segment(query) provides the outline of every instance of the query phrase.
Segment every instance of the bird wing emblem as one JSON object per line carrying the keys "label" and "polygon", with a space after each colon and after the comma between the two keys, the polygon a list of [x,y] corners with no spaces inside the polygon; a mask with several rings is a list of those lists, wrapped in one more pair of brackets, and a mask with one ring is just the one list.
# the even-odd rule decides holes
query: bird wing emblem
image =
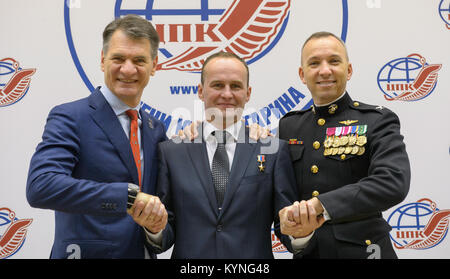
{"label": "bird wing emblem", "polygon": [[443,210],[435,211],[426,225],[421,234],[424,238],[415,240],[411,242],[404,246],[400,246],[394,245],[399,249],[409,248],[412,249],[424,249],[429,248],[439,243],[444,237],[449,225],[450,210],[446,209],[448,210]]}
{"label": "bird wing emblem", "polygon": [[422,68],[417,77],[409,88],[413,90],[409,90],[397,96],[390,98],[385,95],[385,99],[389,101],[397,100],[408,101],[414,101],[422,99],[429,95],[437,81],[438,76],[438,72],[441,68],[443,64],[432,64],[427,66],[423,65]]}
{"label": "bird wing emblem", "polygon": [[21,70],[17,70],[12,77],[8,82],[3,89],[0,89],[0,106],[5,106],[13,103],[20,99],[25,93],[31,81],[31,76],[35,73],[36,69],[23,69]]}
{"label": "bird wing emblem", "polygon": [[230,7],[224,14],[220,20],[218,25],[214,27],[214,32],[221,35],[224,39],[224,43],[216,46],[205,46],[191,47],[184,52],[156,66],[158,70],[165,70],[176,69],[182,71],[200,71],[203,63],[206,58],[213,53],[220,51],[232,52],[245,60],[251,59],[261,52],[272,40],[277,33],[280,26],[284,21],[288,14],[290,4],[290,0],[264,0],[242,1],[234,0]]}
{"label": "bird wing emblem", "polygon": [[19,247],[20,247],[24,240],[27,232],[27,227],[31,224],[33,219],[20,219],[22,220],[11,221],[10,225],[0,239],[0,259],[5,258],[15,253]]}
{"label": "bird wing emblem", "polygon": [[431,93],[432,88],[433,88],[437,81],[438,74],[437,72],[441,69],[442,65],[440,64],[433,64],[423,68],[419,74],[416,80],[414,81],[413,86],[416,90],[415,96],[416,94],[417,100],[421,99],[427,96]]}

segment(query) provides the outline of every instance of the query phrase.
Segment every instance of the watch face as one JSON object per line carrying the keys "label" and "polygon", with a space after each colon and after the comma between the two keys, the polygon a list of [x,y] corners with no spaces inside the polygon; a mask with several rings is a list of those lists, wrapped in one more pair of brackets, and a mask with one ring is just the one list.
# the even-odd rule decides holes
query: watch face
{"label": "watch face", "polygon": [[138,186],[134,184],[130,184],[132,183],[128,184],[128,189],[134,191],[138,192],[139,190],[139,186]]}

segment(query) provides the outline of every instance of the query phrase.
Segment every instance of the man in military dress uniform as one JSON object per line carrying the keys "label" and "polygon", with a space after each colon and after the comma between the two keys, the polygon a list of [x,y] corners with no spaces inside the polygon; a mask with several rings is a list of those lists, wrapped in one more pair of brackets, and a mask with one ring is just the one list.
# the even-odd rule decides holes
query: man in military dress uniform
{"label": "man in military dress uniform", "polygon": [[301,63],[299,74],[302,82],[306,84],[312,95],[314,105],[307,110],[290,112],[281,119],[279,125],[279,138],[289,141],[291,159],[295,168],[297,184],[302,202],[313,206],[318,217],[320,227],[305,237],[305,232],[293,233],[293,220],[312,221],[308,214],[309,208],[297,203],[280,211],[280,217],[282,232],[304,241],[298,247],[295,258],[367,258],[372,256],[384,258],[397,258],[388,235],[391,228],[380,213],[401,202],[408,193],[410,181],[410,167],[397,115],[384,107],[365,104],[351,99],[346,89],[346,84],[352,75],[352,66],[349,62],[346,48],[341,39],[328,32],[319,32],[312,35],[303,45]]}

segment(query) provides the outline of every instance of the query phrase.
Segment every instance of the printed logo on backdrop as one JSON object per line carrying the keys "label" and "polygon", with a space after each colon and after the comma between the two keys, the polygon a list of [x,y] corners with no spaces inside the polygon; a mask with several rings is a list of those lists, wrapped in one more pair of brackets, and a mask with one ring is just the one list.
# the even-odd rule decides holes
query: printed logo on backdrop
{"label": "printed logo on backdrop", "polygon": [[[167,84],[167,94],[173,98],[184,98],[189,95],[197,95],[198,74],[206,57],[218,51],[232,52],[246,60],[250,67],[254,62],[259,61],[258,67],[270,67],[263,64],[267,54],[276,49],[279,42],[285,34],[291,14],[291,0],[256,0],[252,1],[238,0],[219,1],[199,0],[193,0],[189,1],[181,0],[171,2],[151,0],[143,1],[138,4],[132,1],[115,0],[114,8],[114,18],[130,14],[138,14],[152,22],[160,37],[159,62],[157,69],[161,72],[171,72],[184,74],[187,79],[193,79],[195,85],[187,85],[185,81],[170,80]],[[268,126],[296,107],[302,108],[309,107],[312,103],[312,99],[308,98],[292,85],[281,85],[280,91],[273,93],[270,101],[262,104],[251,112],[243,115],[246,124],[257,123],[263,127]],[[64,5],[65,28],[69,48],[74,62],[81,77],[89,90],[93,92],[94,88],[79,59],[74,42],[81,38],[73,38],[72,25],[79,23],[71,18],[71,10],[76,11],[77,15],[83,12],[86,5],[84,1],[82,8],[72,5]],[[143,102],[143,108],[150,114],[164,122],[167,128],[176,126],[175,132],[191,123],[192,119],[172,118],[172,112],[159,109],[156,104],[149,105]],[[339,0],[342,5],[342,27],[341,38],[346,41],[348,10],[346,0]],[[185,82],[181,84],[172,84],[176,82]]]}
{"label": "printed logo on backdrop", "polygon": [[390,237],[394,245],[398,249],[412,249],[421,250],[433,248],[441,243],[447,235],[449,226],[450,213],[450,209],[445,209],[439,210],[435,202],[427,198],[423,198],[415,202],[402,205],[395,209],[391,214],[387,220],[391,227]]}
{"label": "printed logo on backdrop", "polygon": [[18,252],[22,247],[25,241],[26,236],[28,228],[34,219],[18,219],[15,214],[15,212],[8,208],[0,208],[0,259],[8,258],[12,256]]}
{"label": "printed logo on backdrop", "polygon": [[287,248],[282,244],[280,240],[276,235],[273,228],[271,229],[272,247],[272,252],[275,253],[284,253],[288,252]]}
{"label": "printed logo on backdrop", "polygon": [[31,80],[31,76],[36,72],[36,69],[28,68],[30,69],[22,69],[18,61],[13,58],[4,58],[0,60],[0,107],[4,107],[12,105],[16,103],[22,99],[27,93],[30,87]]}
{"label": "printed logo on backdrop", "polygon": [[378,86],[383,93],[386,100],[391,101],[399,100],[408,102],[421,100],[429,96],[434,90],[436,86],[438,78],[438,72],[441,68],[443,64],[427,64],[425,58],[419,54],[410,54],[410,55],[392,60],[387,63],[382,67],[377,76]]}
{"label": "printed logo on backdrop", "polygon": [[[153,21],[153,15],[176,16],[193,16],[201,18],[201,23],[192,24],[164,23],[158,23],[155,19],[155,27],[165,47],[160,49],[166,60],[158,65],[157,70],[201,71],[202,65],[205,59],[212,54],[221,51],[234,53],[250,64],[262,57],[274,47],[283,34],[288,22],[290,5],[290,0],[268,0],[240,1],[235,0],[230,6],[223,9],[210,9],[208,1],[200,1],[200,10],[185,9],[169,10],[156,9],[152,6],[144,11],[116,9],[116,17],[131,13],[143,13],[148,20]],[[218,22],[209,18],[213,15],[220,15]],[[120,6],[120,0],[116,6]]]}
{"label": "printed logo on backdrop", "polygon": [[439,13],[440,17],[443,21],[445,23],[445,27],[450,30],[450,0],[441,0],[439,4]]}

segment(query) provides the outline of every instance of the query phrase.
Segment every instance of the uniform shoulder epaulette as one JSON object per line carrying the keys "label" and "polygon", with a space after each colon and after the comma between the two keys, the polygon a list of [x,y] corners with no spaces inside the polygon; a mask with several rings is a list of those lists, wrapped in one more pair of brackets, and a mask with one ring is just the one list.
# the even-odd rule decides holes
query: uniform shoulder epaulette
{"label": "uniform shoulder epaulette", "polygon": [[372,105],[357,101],[353,101],[350,105],[351,108],[362,111],[376,111],[380,113],[384,113],[383,112],[388,109],[380,105]]}
{"label": "uniform shoulder epaulette", "polygon": [[310,108],[302,110],[297,110],[291,111],[285,114],[283,117],[284,118],[295,115],[299,115],[309,111],[311,111],[312,107],[312,105]]}

